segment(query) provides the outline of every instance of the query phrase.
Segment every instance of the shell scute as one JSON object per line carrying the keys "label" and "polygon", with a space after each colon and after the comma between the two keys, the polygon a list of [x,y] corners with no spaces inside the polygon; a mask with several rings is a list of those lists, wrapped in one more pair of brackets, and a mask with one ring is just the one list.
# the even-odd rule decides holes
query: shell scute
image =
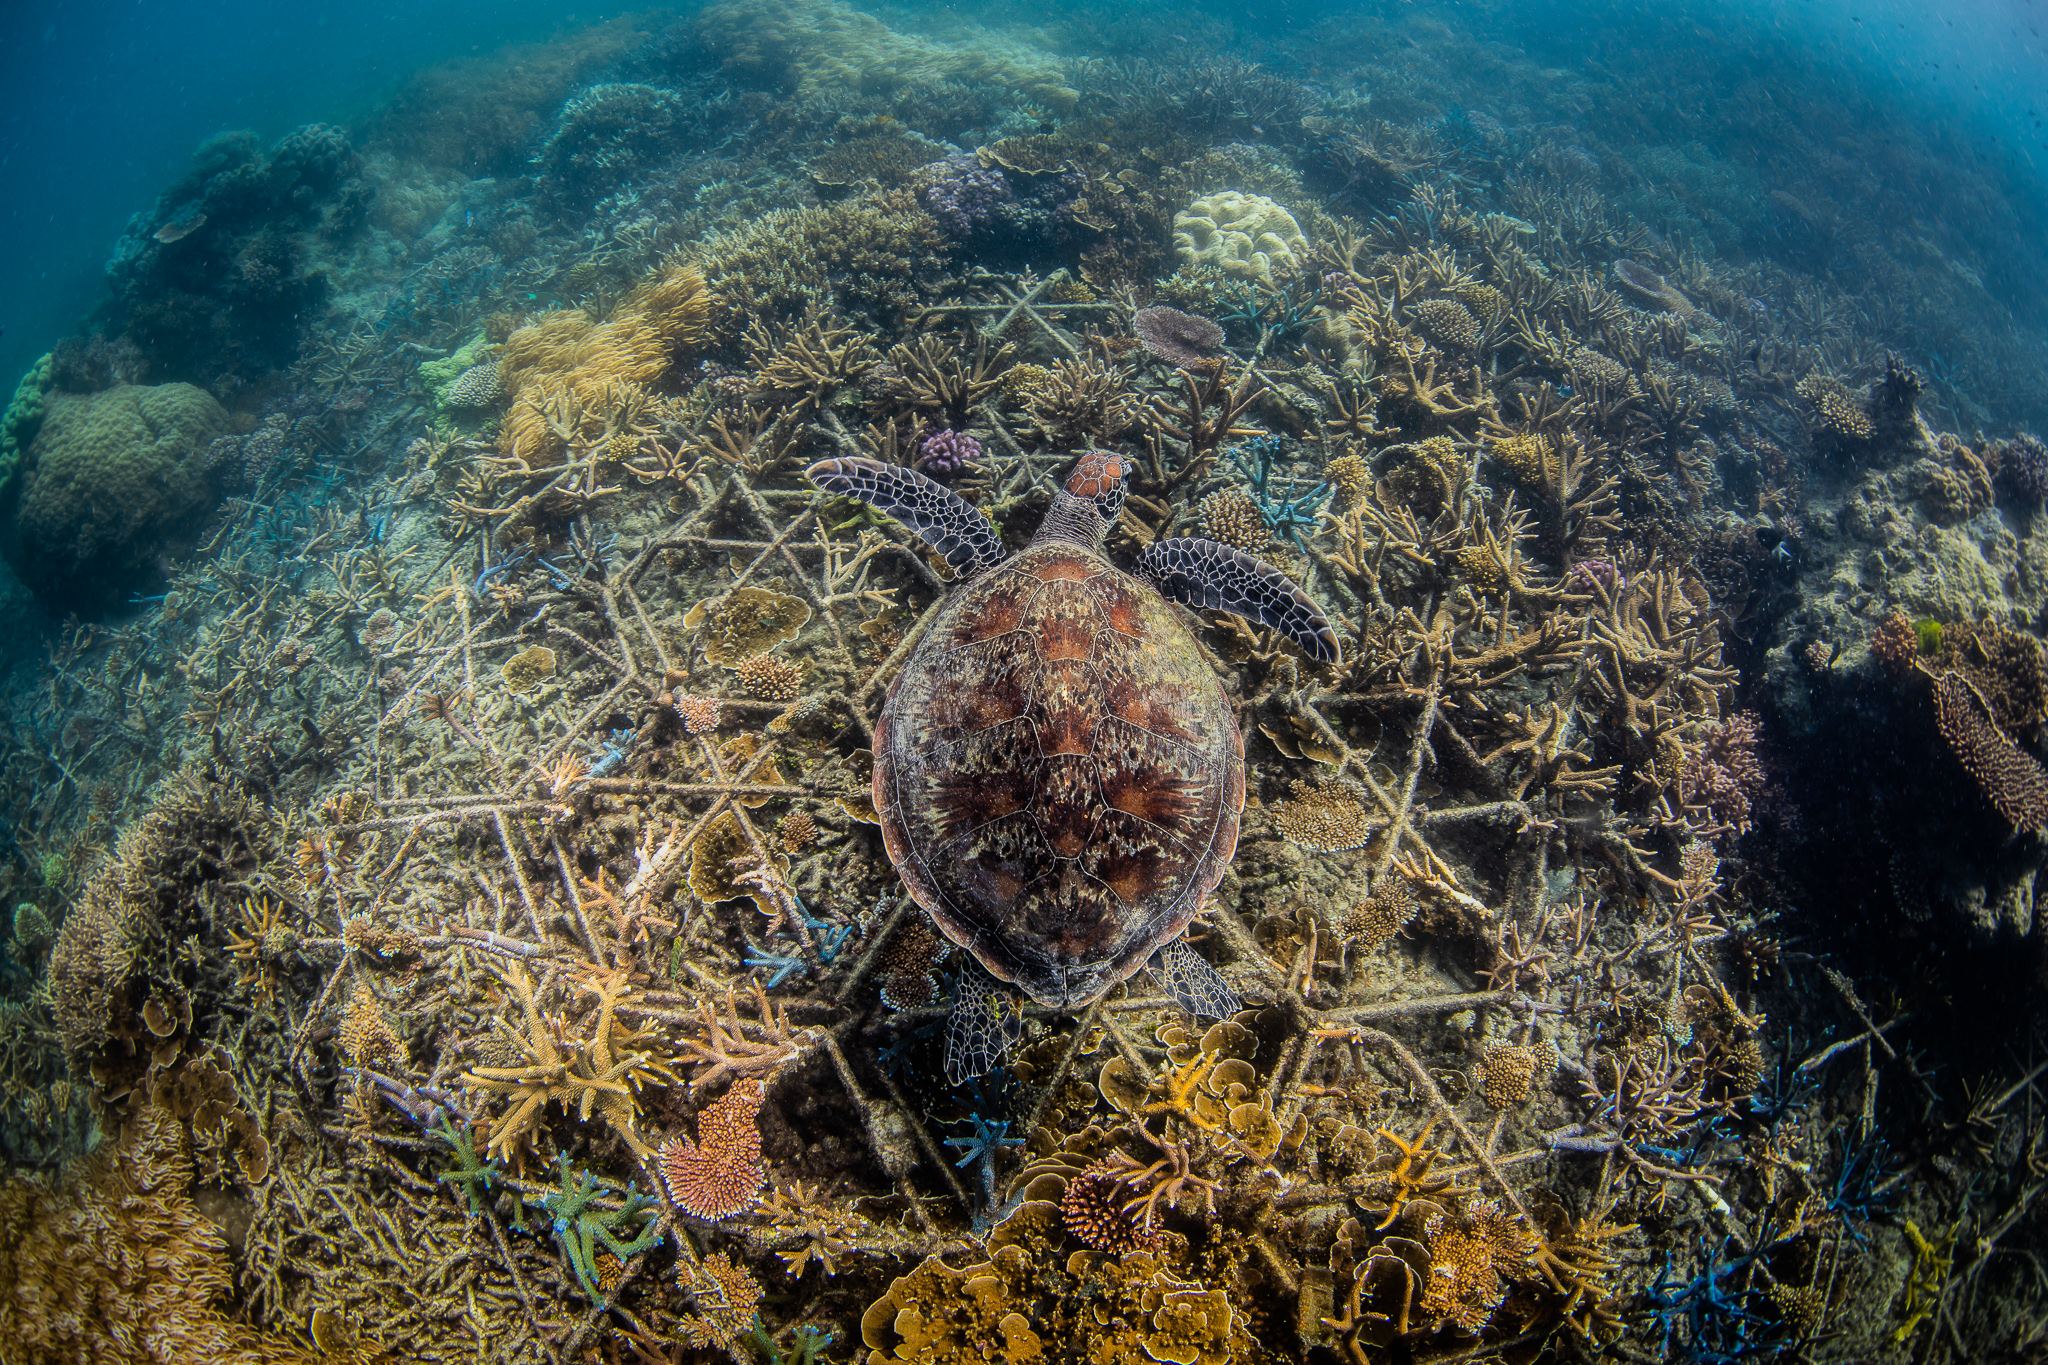
{"label": "shell scute", "polygon": [[916,838],[927,834],[934,840],[943,841],[1033,807],[1044,784],[1045,765],[1032,721],[1026,717],[980,731],[961,739],[936,745],[935,761],[925,769],[921,791],[914,792],[906,812],[906,826]]}
{"label": "shell scute", "polygon": [[1045,759],[1044,776],[1035,809],[1054,855],[1064,859],[1076,858],[1086,850],[1095,831],[1097,814],[1101,806],[1095,771],[1098,760],[1087,754],[1065,754]]}
{"label": "shell scute", "polygon": [[1151,825],[1193,855],[1208,845],[1225,791],[1196,750],[1113,717],[1105,722],[1096,754],[1101,795],[1105,805]]}
{"label": "shell scute", "polygon": [[1022,616],[1021,631],[1034,638],[1039,656],[1047,662],[1086,660],[1095,652],[1097,636],[1106,628],[1092,585],[1084,580],[1054,580],[1036,588]]}
{"label": "shell scute", "polygon": [[1032,711],[1042,665],[1027,636],[1014,632],[954,648],[943,656],[945,672],[953,679],[953,685],[933,690],[918,723],[935,735],[971,734],[1022,718]]}

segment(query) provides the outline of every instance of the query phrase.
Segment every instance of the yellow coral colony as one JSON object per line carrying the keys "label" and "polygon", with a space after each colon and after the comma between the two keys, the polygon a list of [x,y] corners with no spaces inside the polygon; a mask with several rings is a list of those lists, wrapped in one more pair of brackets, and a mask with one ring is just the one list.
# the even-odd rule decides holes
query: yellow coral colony
{"label": "yellow coral colony", "polygon": [[670,263],[626,295],[607,321],[599,323],[579,309],[553,313],[511,334],[499,368],[504,387],[514,397],[499,434],[502,451],[531,465],[557,453],[567,439],[595,440],[604,433],[606,414],[634,403],[669,370],[679,353],[701,344],[709,331],[712,301],[702,273],[693,265]]}
{"label": "yellow coral colony", "polygon": [[1174,217],[1174,245],[1184,266],[1212,265],[1237,278],[1252,280],[1269,287],[1298,268],[1308,254],[1308,244],[1295,218],[1282,205],[1260,195],[1223,191],[1198,199]]}

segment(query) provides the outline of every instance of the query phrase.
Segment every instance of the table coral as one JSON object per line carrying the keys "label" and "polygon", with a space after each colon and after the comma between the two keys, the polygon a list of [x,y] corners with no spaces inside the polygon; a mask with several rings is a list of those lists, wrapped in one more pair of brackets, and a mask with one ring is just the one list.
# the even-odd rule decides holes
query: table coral
{"label": "table coral", "polygon": [[761,587],[746,586],[723,596],[695,603],[683,619],[684,628],[703,632],[706,657],[712,663],[732,667],[795,637],[810,618],[812,609],[802,599]]}

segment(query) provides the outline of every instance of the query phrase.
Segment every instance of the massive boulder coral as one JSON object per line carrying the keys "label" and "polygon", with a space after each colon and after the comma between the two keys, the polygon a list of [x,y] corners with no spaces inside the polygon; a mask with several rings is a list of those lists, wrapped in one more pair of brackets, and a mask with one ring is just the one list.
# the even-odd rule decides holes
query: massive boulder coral
{"label": "massive boulder coral", "polygon": [[4,507],[4,547],[22,578],[45,602],[62,609],[89,610],[103,605],[140,580],[214,502],[217,491],[208,445],[229,428],[228,415],[207,392],[184,383],[155,386],[126,385],[92,396],[53,394],[46,397],[41,425],[24,450]]}
{"label": "massive boulder coral", "polygon": [[1197,200],[1174,217],[1174,243],[1184,266],[1212,265],[1235,277],[1271,286],[1277,277],[1291,273],[1308,255],[1308,243],[1291,212],[1265,196],[1223,190]]}

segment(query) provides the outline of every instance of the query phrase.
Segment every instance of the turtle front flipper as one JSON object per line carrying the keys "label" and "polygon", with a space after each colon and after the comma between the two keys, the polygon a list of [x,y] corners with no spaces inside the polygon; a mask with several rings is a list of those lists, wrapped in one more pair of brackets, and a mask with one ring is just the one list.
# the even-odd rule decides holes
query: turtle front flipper
{"label": "turtle front flipper", "polygon": [[1312,660],[1334,664],[1341,654],[1336,633],[1327,618],[1299,587],[1277,569],[1240,550],[1215,541],[1198,538],[1175,538],[1154,542],[1139,558],[1137,571],[1167,597],[1194,608],[1226,611],[1263,624],[1291,637]]}
{"label": "turtle front flipper", "polygon": [[1001,982],[964,953],[964,959],[956,999],[949,1017],[944,1060],[948,1085],[960,1086],[991,1072],[1004,1061],[1011,1049],[1021,1037],[1023,1028],[1023,998],[1013,987]]}
{"label": "turtle front flipper", "polygon": [[1148,964],[1148,969],[1166,992],[1183,1010],[1199,1018],[1223,1020],[1228,1018],[1242,1008],[1242,1001],[1220,973],[1204,959],[1183,939],[1175,939],[1157,951]]}
{"label": "turtle front flipper", "polygon": [[941,554],[955,571],[965,576],[985,571],[1002,562],[1007,556],[989,520],[964,499],[918,471],[869,459],[848,457],[823,460],[805,470],[810,481],[822,490],[865,503],[904,525]]}

